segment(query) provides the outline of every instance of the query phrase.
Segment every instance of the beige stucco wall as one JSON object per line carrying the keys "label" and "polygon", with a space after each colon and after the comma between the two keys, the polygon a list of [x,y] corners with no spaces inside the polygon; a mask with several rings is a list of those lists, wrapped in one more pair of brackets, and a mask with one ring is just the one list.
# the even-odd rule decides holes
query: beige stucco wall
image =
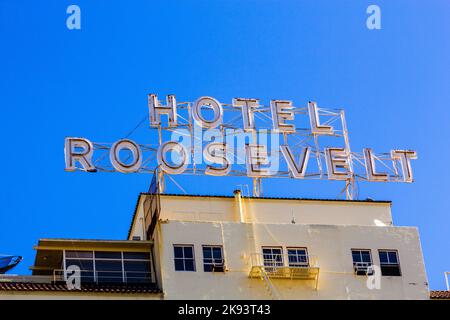
{"label": "beige stucco wall", "polygon": [[[270,223],[290,223],[294,219],[296,223],[305,224],[348,225],[359,225],[363,226],[392,225],[391,207],[390,203],[333,201],[292,200],[276,199],[256,199],[242,198],[242,216],[245,222]],[[239,204],[235,198],[179,196],[161,195],[161,210],[160,219],[165,220],[226,222],[240,221]],[[143,220],[143,195],[137,207],[137,212],[129,239],[136,235],[145,240],[142,226]]]}
{"label": "beige stucco wall", "polygon": [[[227,222],[221,223],[173,221],[160,224],[159,245],[162,286],[166,299],[267,299],[271,298],[262,281],[258,279],[248,279],[250,267],[250,254],[261,250],[261,246],[284,246],[299,246],[308,248],[309,254],[317,256],[320,265],[319,288],[315,290],[313,281],[280,279],[272,281],[283,299],[428,299],[428,287],[417,229],[406,227],[385,227],[363,226],[283,224],[258,224]],[[369,290],[366,285],[366,277],[353,275],[351,248],[360,248],[371,249],[374,264],[379,264],[378,249],[398,249],[402,273],[400,277],[381,277],[381,289]],[[223,245],[226,264],[228,271],[224,273],[204,273],[202,263],[202,245],[215,245]],[[195,245],[196,272],[174,272],[173,251],[173,244],[191,244]]]}

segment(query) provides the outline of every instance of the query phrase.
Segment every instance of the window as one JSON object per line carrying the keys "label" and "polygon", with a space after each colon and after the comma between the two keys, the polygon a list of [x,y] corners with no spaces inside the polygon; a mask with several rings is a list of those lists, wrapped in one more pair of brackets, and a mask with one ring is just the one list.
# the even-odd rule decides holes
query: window
{"label": "window", "polygon": [[368,249],[352,249],[352,253],[354,272],[355,270],[356,275],[368,275],[372,273],[373,272],[371,267],[372,265],[371,251]]}
{"label": "window", "polygon": [[95,252],[95,267],[96,279],[98,283],[114,283],[123,281],[122,262],[122,256],[121,252],[100,252]]}
{"label": "window", "polygon": [[194,249],[193,245],[174,245],[174,255],[175,271],[195,271]]}
{"label": "window", "polygon": [[306,248],[287,248],[288,260],[290,268],[291,267],[308,267],[309,265],[309,261],[308,257],[307,250]]}
{"label": "window", "polygon": [[385,276],[401,276],[400,266],[398,257],[398,253],[397,250],[379,250],[380,266],[382,275]]}
{"label": "window", "polygon": [[151,258],[150,253],[146,252],[123,252],[124,279],[128,283],[148,283],[153,282],[152,278],[151,267]]}
{"label": "window", "polygon": [[93,251],[65,251],[64,270],[67,270],[70,266],[75,265],[80,268],[80,279],[81,283],[91,282],[95,282],[94,268]]}
{"label": "window", "polygon": [[282,267],[283,265],[283,261],[282,248],[278,247],[264,247],[262,248],[263,256],[263,260],[265,268],[267,272],[272,272],[276,271],[276,267]]}
{"label": "window", "polygon": [[149,252],[93,251],[65,251],[65,266],[66,270],[70,265],[76,265],[80,267],[81,279],[82,282],[107,283],[148,283],[153,282],[151,263],[151,256]]}
{"label": "window", "polygon": [[203,258],[204,272],[224,272],[224,263],[222,246],[203,246]]}

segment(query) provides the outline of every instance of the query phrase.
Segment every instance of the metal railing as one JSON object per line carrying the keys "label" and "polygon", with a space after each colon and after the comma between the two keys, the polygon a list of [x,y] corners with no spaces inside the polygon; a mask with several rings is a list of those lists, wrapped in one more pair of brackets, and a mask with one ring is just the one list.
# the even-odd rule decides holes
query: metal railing
{"label": "metal railing", "polygon": [[317,291],[319,274],[319,265],[317,257],[313,255],[289,254],[255,253],[250,255],[250,262],[251,266],[249,274],[249,278],[260,278],[266,281],[270,289],[271,283],[267,279],[272,278],[276,279],[307,280],[313,280],[315,284],[315,288]]}
{"label": "metal railing", "polygon": [[66,281],[69,277],[80,278],[81,283],[93,283],[97,284],[99,283],[122,284],[155,284],[154,274],[152,272],[132,271],[114,271],[80,270],[79,274],[72,272],[68,271],[66,272],[62,269],[55,269],[53,272],[53,281],[57,282]]}
{"label": "metal railing", "polygon": [[281,254],[273,254],[257,253],[253,253],[250,257],[250,262],[251,266],[255,266],[264,267],[269,270],[273,268],[274,269],[282,267],[301,268],[318,268],[319,266],[317,256],[312,255],[308,255],[288,254],[287,253]]}

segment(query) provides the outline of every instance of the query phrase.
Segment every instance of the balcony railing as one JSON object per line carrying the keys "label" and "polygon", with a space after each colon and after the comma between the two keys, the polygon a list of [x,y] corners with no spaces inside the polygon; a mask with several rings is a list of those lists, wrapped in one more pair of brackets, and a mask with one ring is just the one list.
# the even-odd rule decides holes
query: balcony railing
{"label": "balcony railing", "polygon": [[64,270],[60,269],[53,270],[53,281],[58,282],[66,281],[70,277],[75,280],[80,279],[81,284],[85,283],[106,284],[154,284],[155,282],[153,273],[149,272],[129,271],[121,272],[123,271],[102,271],[86,270],[82,270],[77,274],[69,271],[65,274]]}
{"label": "balcony railing", "polygon": [[271,254],[265,254],[255,253],[250,256],[250,261],[251,269],[249,275],[252,278],[262,278],[265,274],[270,278],[288,279],[311,280],[315,280],[317,285],[319,270],[318,260],[316,256],[308,255]]}

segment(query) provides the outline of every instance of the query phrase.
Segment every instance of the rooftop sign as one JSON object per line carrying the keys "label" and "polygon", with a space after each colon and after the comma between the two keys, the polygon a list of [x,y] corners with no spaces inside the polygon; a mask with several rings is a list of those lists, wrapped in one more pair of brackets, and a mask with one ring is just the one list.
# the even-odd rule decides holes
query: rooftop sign
{"label": "rooftop sign", "polygon": [[351,184],[356,179],[378,182],[413,182],[411,159],[417,159],[416,151],[401,149],[395,149],[385,153],[378,153],[367,147],[360,152],[351,152],[344,111],[340,109],[321,108],[314,102],[308,102],[305,107],[297,107],[289,100],[271,100],[268,106],[263,105],[258,99],[236,98],[229,104],[220,102],[215,98],[207,96],[200,97],[194,102],[177,102],[175,95],[168,95],[164,104],[159,100],[156,94],[149,94],[148,99],[148,144],[140,144],[128,138],[121,139],[111,144],[94,143],[85,138],[67,137],[65,141],[65,162],[67,171],[80,170],[90,172],[103,171],[129,173],[153,173],[158,167],[160,174],[178,175],[183,174],[202,174],[216,176],[248,176],[257,180],[274,177],[287,177],[295,179],[318,179],[343,180]]}

